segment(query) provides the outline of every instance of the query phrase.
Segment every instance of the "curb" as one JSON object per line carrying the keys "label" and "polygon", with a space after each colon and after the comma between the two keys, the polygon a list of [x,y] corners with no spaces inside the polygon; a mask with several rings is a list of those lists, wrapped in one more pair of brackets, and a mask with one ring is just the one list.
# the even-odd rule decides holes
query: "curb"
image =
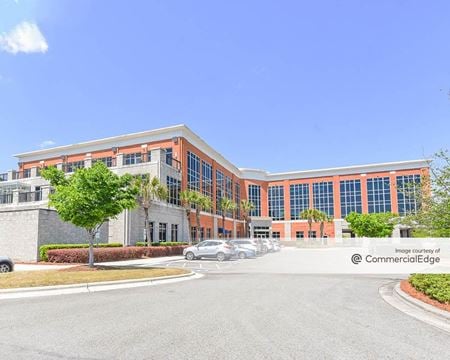
{"label": "curb", "polygon": [[104,291],[157,285],[197,279],[204,276],[191,271],[190,273],[180,275],[162,276],[162,277],[125,280],[87,283],[51,286],[35,287],[8,289],[0,290],[0,300],[47,296],[58,295],[97,292]]}
{"label": "curb", "polygon": [[442,310],[437,309],[430,305],[413,298],[400,289],[400,282],[396,281],[397,282],[392,282],[382,285],[379,289],[379,294],[385,302],[401,312],[418,320],[448,333],[450,333],[450,314],[448,314]]}
{"label": "curb", "polygon": [[422,310],[432,313],[434,315],[442,317],[446,321],[450,321],[450,313],[444,310],[442,310],[424,302],[414,298],[402,290],[399,282],[394,288],[395,294],[403,300],[414,306],[418,307]]}

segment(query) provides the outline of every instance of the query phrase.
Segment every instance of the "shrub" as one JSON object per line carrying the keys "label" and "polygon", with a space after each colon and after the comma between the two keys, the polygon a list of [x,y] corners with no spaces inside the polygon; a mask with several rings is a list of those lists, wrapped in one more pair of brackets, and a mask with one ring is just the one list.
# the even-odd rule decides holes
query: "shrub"
{"label": "shrub", "polygon": [[[138,259],[146,257],[156,257],[176,255],[181,255],[185,246],[163,246],[141,247],[133,246],[135,247],[111,248],[94,248],[94,257],[96,262],[103,262],[124,260],[133,259]],[[48,261],[56,263],[87,263],[88,259],[88,249],[84,248],[76,248],[74,249],[60,249],[48,250],[47,254],[48,258]]]}
{"label": "shrub", "polygon": [[436,300],[442,303],[450,303],[450,274],[414,274],[410,276],[409,281],[414,288],[419,291],[425,294],[431,298]]}
{"label": "shrub", "polygon": [[[149,245],[154,246],[175,246],[186,245],[189,243],[183,242],[154,242]],[[147,243],[143,242],[136,242],[136,246],[147,246]]]}
{"label": "shrub", "polygon": [[[40,261],[48,261],[48,259],[47,254],[49,250],[62,249],[67,249],[88,248],[90,244],[46,244],[39,247],[39,253]],[[97,245],[99,246],[98,247],[104,248],[102,247],[122,247],[122,244],[118,243],[101,243]],[[98,246],[94,245],[94,247]]]}

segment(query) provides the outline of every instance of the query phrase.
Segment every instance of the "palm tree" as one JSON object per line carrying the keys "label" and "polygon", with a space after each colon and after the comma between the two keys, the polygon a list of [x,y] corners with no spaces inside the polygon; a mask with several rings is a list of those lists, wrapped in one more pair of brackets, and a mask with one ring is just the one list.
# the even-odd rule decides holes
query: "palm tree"
{"label": "palm tree", "polygon": [[148,174],[144,175],[136,178],[135,183],[139,190],[137,198],[139,205],[143,208],[145,216],[145,227],[146,239],[147,245],[150,245],[151,234],[150,233],[149,208],[150,209],[152,203],[157,200],[163,200],[167,199],[168,195],[167,189],[160,181],[157,177],[152,177]]}
{"label": "palm tree", "polygon": [[312,230],[312,223],[318,221],[319,217],[319,211],[315,209],[304,209],[300,214],[300,218],[308,221],[308,238],[310,237]]}
{"label": "palm tree", "polygon": [[319,221],[320,223],[320,238],[323,238],[324,234],[324,228],[325,222],[331,222],[333,221],[332,217],[328,216],[325,212],[321,211],[317,211],[316,221]]}
{"label": "palm tree", "polygon": [[222,224],[223,234],[225,237],[225,219],[226,213],[232,211],[236,208],[236,204],[230,199],[226,198],[222,198],[219,205],[222,213]]}
{"label": "palm tree", "polygon": [[194,199],[194,203],[196,210],[196,241],[198,242],[200,239],[200,215],[201,211],[205,211],[209,210],[212,206],[212,202],[210,198],[198,192],[194,192],[197,194],[192,198]]}
{"label": "palm tree", "polygon": [[196,203],[196,192],[191,190],[183,190],[180,194],[180,199],[185,209],[188,222],[189,229],[188,232],[188,242],[190,246],[192,243],[192,238],[190,230],[191,228],[190,215],[192,206]]}
{"label": "palm tree", "polygon": [[254,205],[251,201],[244,199],[242,199],[240,205],[242,211],[243,219],[244,217],[245,233],[245,237],[248,237],[248,220],[251,209],[252,211],[255,207]]}

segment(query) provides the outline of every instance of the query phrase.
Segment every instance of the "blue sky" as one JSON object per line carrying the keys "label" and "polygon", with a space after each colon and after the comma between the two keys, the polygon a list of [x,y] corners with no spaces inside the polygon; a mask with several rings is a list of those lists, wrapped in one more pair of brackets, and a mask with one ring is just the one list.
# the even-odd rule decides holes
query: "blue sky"
{"label": "blue sky", "polygon": [[273,172],[421,158],[450,145],[450,21],[450,1],[367,1],[232,1],[182,0],[176,1],[0,0],[0,119],[2,139],[0,143],[0,171],[15,167],[17,161],[10,155],[54,144],[61,145],[182,123],[186,124],[237,166],[263,168]]}

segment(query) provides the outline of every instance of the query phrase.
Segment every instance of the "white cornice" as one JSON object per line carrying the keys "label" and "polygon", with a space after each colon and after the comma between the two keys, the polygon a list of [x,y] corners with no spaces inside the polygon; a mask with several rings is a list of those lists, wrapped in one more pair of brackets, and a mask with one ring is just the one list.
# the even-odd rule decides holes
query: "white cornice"
{"label": "white cornice", "polygon": [[301,171],[270,173],[264,170],[256,169],[238,168],[229,161],[221,154],[215,150],[184,124],[183,124],[152,130],[117,136],[74,144],[39,150],[14,155],[21,162],[27,162],[60,157],[64,155],[70,155],[95,152],[114,147],[121,147],[170,139],[176,137],[183,137],[194,146],[240,178],[244,179],[266,181],[275,181],[300,179],[338,175],[348,175],[401,170],[416,169],[429,167],[430,160],[425,159],[393,162],[322,169]]}

